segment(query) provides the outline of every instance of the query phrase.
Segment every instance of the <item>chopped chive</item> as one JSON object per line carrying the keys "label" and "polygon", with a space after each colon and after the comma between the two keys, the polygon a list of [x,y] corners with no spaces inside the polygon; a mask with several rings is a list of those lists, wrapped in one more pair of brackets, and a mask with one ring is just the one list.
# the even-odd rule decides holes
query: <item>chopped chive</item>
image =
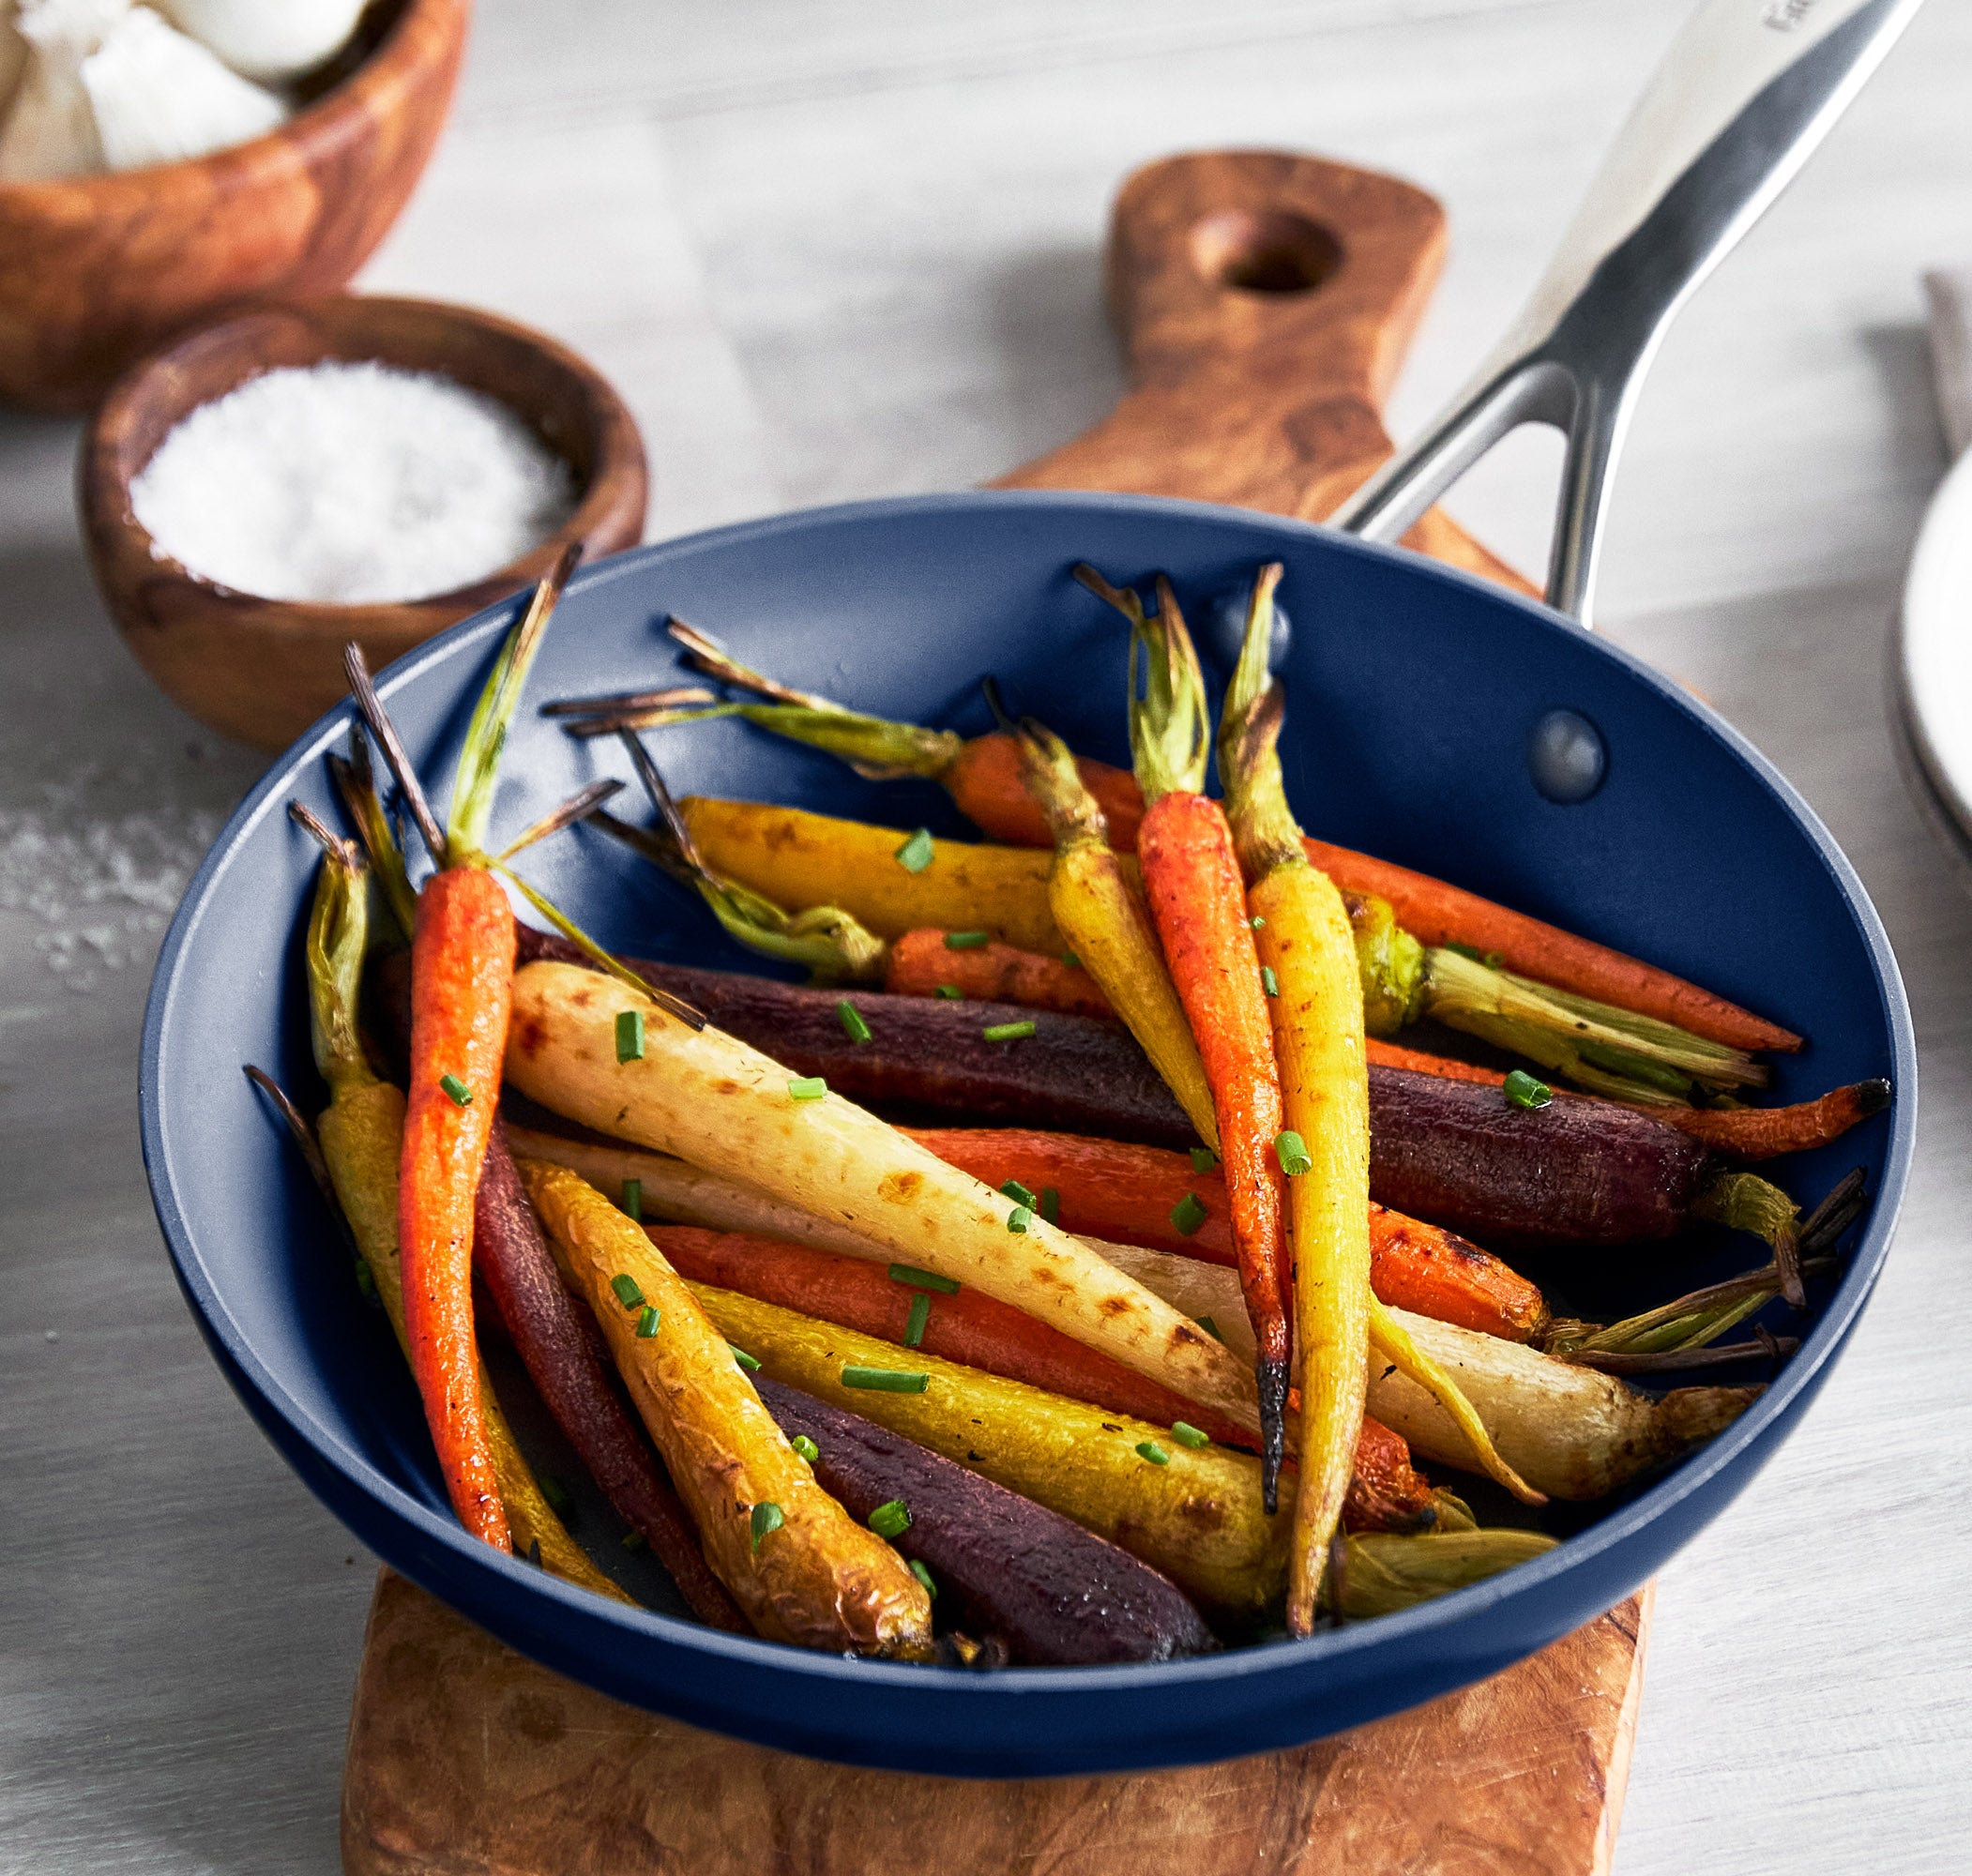
{"label": "chopped chive", "polygon": [[635,1328],[635,1334],[638,1339],[650,1339],[656,1336],[662,1320],[661,1311],[653,1306],[646,1304],[642,1309]]}
{"label": "chopped chive", "polygon": [[905,1346],[914,1349],[920,1347],[931,1311],[931,1299],[929,1294],[919,1291],[913,1295],[903,1339]]}
{"label": "chopped chive", "polygon": [[1037,1203],[1037,1194],[1015,1178],[1009,1178],[998,1188],[1002,1195],[1012,1199],[1020,1204],[1032,1208]]}
{"label": "chopped chive", "polygon": [[1458,941],[1449,941],[1441,947],[1477,964],[1482,964],[1484,961],[1482,955],[1477,947]]}
{"label": "chopped chive", "polygon": [[1502,1091],[1509,1102],[1524,1110],[1538,1110],[1551,1104],[1554,1098],[1553,1088],[1523,1069],[1514,1069],[1506,1076]]}
{"label": "chopped chive", "polygon": [[906,870],[914,874],[923,871],[933,861],[935,852],[933,838],[927,828],[920,827],[895,852],[894,858]]}
{"label": "chopped chive", "polygon": [[1062,962],[1071,969],[1078,969],[1082,967],[1078,955],[1071,950],[1065,950],[1062,956]]}
{"label": "chopped chive", "polygon": [[1213,1171],[1220,1163],[1219,1156],[1210,1148],[1201,1145],[1193,1145],[1189,1150],[1193,1172],[1203,1174]]}
{"label": "chopped chive", "polygon": [[1195,1193],[1189,1192],[1169,1214],[1171,1224],[1181,1235],[1190,1236],[1195,1233],[1206,1220],[1209,1215],[1207,1209]]}
{"label": "chopped chive", "polygon": [[822,1076],[791,1079],[787,1085],[790,1098],[798,1103],[821,1100],[827,1092],[826,1080]]}
{"label": "chopped chive", "polygon": [[938,1000],[960,1001],[964,1000],[964,992],[960,986],[949,984],[941,984],[935,987],[935,995]]}
{"label": "chopped chive", "polygon": [[948,931],[943,939],[946,948],[955,951],[986,947],[991,942],[990,932],[984,930]]}
{"label": "chopped chive", "polygon": [[1026,1020],[985,1026],[981,1033],[983,1039],[989,1042],[1009,1042],[1033,1037],[1037,1032],[1037,1025],[1032,1020]]}
{"label": "chopped chive", "polygon": [[946,1294],[957,1294],[962,1286],[959,1281],[945,1276],[901,1263],[893,1263],[888,1266],[888,1275],[891,1280],[914,1288],[933,1291]]}
{"label": "chopped chive", "polygon": [[762,1365],[758,1359],[746,1351],[729,1342],[728,1346],[736,1363],[749,1373],[759,1371]]}
{"label": "chopped chive", "polygon": [[455,1105],[463,1109],[471,1105],[474,1097],[472,1092],[463,1081],[454,1074],[447,1073],[441,1076],[439,1085]]}
{"label": "chopped chive", "polygon": [[1213,1317],[1208,1314],[1195,1319],[1196,1325],[1222,1343],[1223,1338]]}
{"label": "chopped chive", "polygon": [[631,1178],[624,1180],[622,1187],[621,1210],[634,1221],[642,1222],[642,1193],[641,1179]]}
{"label": "chopped chive", "polygon": [[1285,1129],[1276,1136],[1275,1147],[1281,1168],[1285,1176],[1296,1177],[1312,1171],[1312,1161],[1302,1137],[1293,1129]]}
{"label": "chopped chive", "polygon": [[812,1439],[805,1435],[796,1435],[791,1442],[792,1450],[802,1459],[812,1464],[820,1458],[819,1448]]}
{"label": "chopped chive", "polygon": [[645,1051],[645,1015],[639,1008],[620,1011],[615,1020],[615,1045],[616,1058],[620,1064],[644,1058]]}
{"label": "chopped chive", "polygon": [[1210,1445],[1210,1437],[1201,1430],[1185,1421],[1178,1421],[1172,1424],[1170,1430],[1173,1437],[1188,1448],[1201,1449]]}
{"label": "chopped chive", "polygon": [[1010,1233],[1024,1234],[1035,1218],[1031,1208],[1025,1205],[1016,1205],[1008,1218],[1007,1229]]}
{"label": "chopped chive", "polygon": [[872,1034],[863,1014],[852,1004],[845,999],[838,1002],[837,1012],[842,1029],[852,1042],[858,1045],[872,1042]]}
{"label": "chopped chive", "polygon": [[620,1547],[627,1551],[635,1552],[645,1548],[647,1540],[642,1532],[633,1530],[625,1535],[619,1541]]}
{"label": "chopped chive", "polygon": [[1249,921],[1251,929],[1256,931],[1265,928],[1267,921],[1263,915],[1254,915]]}
{"label": "chopped chive", "polygon": [[925,1372],[890,1369],[850,1364],[841,1370],[840,1384],[846,1388],[900,1393],[924,1393],[928,1387],[929,1374]]}
{"label": "chopped chive", "polygon": [[631,1309],[643,1307],[645,1301],[645,1295],[635,1278],[627,1273],[618,1273],[610,1279],[610,1286],[624,1309]]}
{"label": "chopped chive", "polygon": [[867,1523],[871,1529],[887,1539],[894,1539],[911,1525],[912,1520],[908,1506],[903,1499],[893,1499],[876,1507],[868,1517]]}
{"label": "chopped chive", "polygon": [[1039,1196],[1039,1211],[1043,1220],[1051,1225],[1058,1225],[1060,1211],[1060,1193],[1056,1188],[1043,1188]]}
{"label": "chopped chive", "polygon": [[1262,985],[1266,994],[1270,998],[1279,998],[1279,979],[1273,967],[1263,965],[1261,971]]}
{"label": "chopped chive", "polygon": [[551,1473],[539,1473],[537,1477],[542,1495],[551,1508],[567,1523],[572,1509],[572,1502],[565,1486]]}
{"label": "chopped chive", "polygon": [[1163,1466],[1169,1463],[1170,1456],[1167,1450],[1154,1441],[1145,1441],[1137,1445],[1134,1449],[1138,1455],[1153,1465]]}
{"label": "chopped chive", "polygon": [[764,1501],[755,1505],[752,1510],[751,1521],[751,1550],[757,1553],[763,1539],[783,1526],[784,1519],[781,1507],[770,1501]]}
{"label": "chopped chive", "polygon": [[921,1560],[911,1559],[908,1566],[912,1574],[925,1589],[929,1596],[934,1601],[938,1594],[937,1586],[928,1567]]}

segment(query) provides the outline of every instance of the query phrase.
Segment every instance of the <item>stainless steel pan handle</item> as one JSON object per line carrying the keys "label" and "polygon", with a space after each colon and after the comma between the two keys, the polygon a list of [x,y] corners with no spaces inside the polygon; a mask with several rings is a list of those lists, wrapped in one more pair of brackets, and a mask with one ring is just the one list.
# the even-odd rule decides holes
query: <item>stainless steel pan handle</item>
{"label": "stainless steel pan handle", "polygon": [[1889,50],[1921,0],[1702,0],[1632,113],[1523,315],[1471,382],[1416,442],[1399,452],[1332,517],[1333,524],[1371,539],[1393,541],[1503,435],[1526,421],[1550,422],[1569,436],[1547,588],[1549,604],[1589,624],[1608,483],[1644,371],[1676,310],[1781,192]]}

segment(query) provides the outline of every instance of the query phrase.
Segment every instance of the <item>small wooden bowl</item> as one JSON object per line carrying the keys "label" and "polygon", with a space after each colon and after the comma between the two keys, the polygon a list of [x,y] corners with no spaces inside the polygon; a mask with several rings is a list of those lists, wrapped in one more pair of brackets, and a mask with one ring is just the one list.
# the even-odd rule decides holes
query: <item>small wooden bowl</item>
{"label": "small wooden bowl", "polygon": [[[115,385],[86,429],[78,467],[80,508],[93,571],[105,602],[139,662],[166,694],[211,729],[268,750],[280,750],[346,693],[341,650],[353,638],[377,670],[438,631],[541,577],[569,540],[580,540],[587,558],[619,551],[641,540],[648,492],[645,451],[632,416],[608,383],[575,355],[539,333],[472,310],[416,300],[347,296],[252,307],[174,342],[139,364]],[[267,370],[326,361],[370,361],[442,374],[507,403],[573,467],[581,495],[569,522],[533,552],[478,582],[441,595],[407,602],[344,605],[277,600],[235,592],[193,573],[162,552],[130,510],[129,485],[174,426],[192,410]]]}
{"label": "small wooden bowl", "polygon": [[471,14],[471,0],[375,0],[318,98],[271,134],[202,159],[65,181],[0,183],[0,401],[48,412],[83,412],[124,368],[172,334],[223,307],[266,296],[325,294],[343,287],[388,230],[426,165],[450,102]]}

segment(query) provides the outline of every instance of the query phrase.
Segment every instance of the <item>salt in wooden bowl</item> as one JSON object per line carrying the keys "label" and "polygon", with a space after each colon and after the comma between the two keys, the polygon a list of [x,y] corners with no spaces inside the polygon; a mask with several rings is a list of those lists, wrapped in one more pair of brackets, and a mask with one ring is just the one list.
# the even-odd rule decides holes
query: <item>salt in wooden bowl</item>
{"label": "salt in wooden bowl", "polygon": [[[80,510],[92,569],[103,599],[137,659],[172,700],[222,735],[278,751],[347,693],[341,657],[347,642],[360,643],[372,669],[380,669],[439,631],[542,576],[568,542],[580,541],[588,559],[633,546],[642,538],[647,494],[646,459],[634,420],[608,382],[567,348],[523,326],[469,309],[402,298],[341,296],[257,306],[175,340],[133,368],[113,388],[86,429],[78,467]],[[512,409],[573,472],[577,504],[564,523],[527,554],[470,583],[432,597],[395,602],[340,604],[272,599],[235,591],[193,572],[164,552],[131,510],[130,485],[175,425],[192,411],[270,369],[362,360],[447,377]]]}
{"label": "salt in wooden bowl", "polygon": [[342,288],[391,227],[429,159],[450,103],[470,19],[472,0],[374,0],[346,51],[313,81],[321,94],[272,133],[199,159],[109,174],[44,181],[0,183],[0,401],[55,413],[85,411],[121,371],[170,335],[222,308],[265,295],[319,295]]}

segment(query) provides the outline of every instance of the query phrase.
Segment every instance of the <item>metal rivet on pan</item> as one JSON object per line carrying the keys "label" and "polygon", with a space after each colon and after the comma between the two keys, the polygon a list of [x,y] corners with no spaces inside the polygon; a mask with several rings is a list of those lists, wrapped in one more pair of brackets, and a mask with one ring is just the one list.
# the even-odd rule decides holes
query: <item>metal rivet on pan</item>
{"label": "metal rivet on pan", "polygon": [[1529,772],[1536,788],[1546,799],[1559,805],[1578,804],[1590,798],[1601,785],[1607,767],[1607,750],[1599,730],[1586,719],[1571,709],[1553,709],[1538,720],[1529,736],[1527,748]]}
{"label": "metal rivet on pan", "polygon": [[[1242,646],[1252,588],[1250,580],[1221,593],[1212,600],[1208,617],[1208,650],[1221,668],[1229,672],[1236,663]],[[1269,673],[1277,674],[1287,659],[1293,628],[1289,613],[1276,599],[1268,660]]]}

